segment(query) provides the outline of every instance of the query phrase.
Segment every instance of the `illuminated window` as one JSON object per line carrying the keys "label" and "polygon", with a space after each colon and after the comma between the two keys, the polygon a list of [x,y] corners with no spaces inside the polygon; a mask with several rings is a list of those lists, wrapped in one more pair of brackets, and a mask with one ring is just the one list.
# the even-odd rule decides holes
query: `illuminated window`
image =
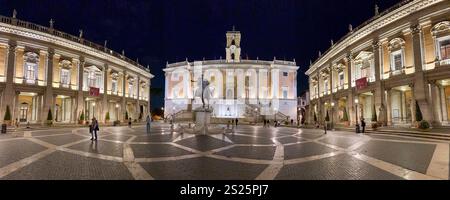
{"label": "illuminated window", "polygon": [[116,92],[117,94],[117,80],[113,79],[111,83],[111,92],[115,94]]}
{"label": "illuminated window", "polygon": [[339,87],[345,86],[344,85],[344,72],[340,72],[339,75]]}
{"label": "illuminated window", "polygon": [[400,50],[396,51],[391,53],[391,70],[394,71],[402,70],[403,68],[403,58],[402,51]]}
{"label": "illuminated window", "polygon": [[439,46],[440,58],[441,60],[445,60],[450,59],[450,37],[446,39],[439,42]]}
{"label": "illuminated window", "polygon": [[60,77],[61,81],[60,81],[63,87],[69,87],[70,81],[70,71],[67,69],[61,69],[61,72]]}

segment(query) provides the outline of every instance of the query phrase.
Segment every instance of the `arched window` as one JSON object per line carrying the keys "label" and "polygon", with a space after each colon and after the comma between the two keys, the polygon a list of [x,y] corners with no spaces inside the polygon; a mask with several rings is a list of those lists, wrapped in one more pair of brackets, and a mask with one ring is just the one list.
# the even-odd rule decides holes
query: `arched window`
{"label": "arched window", "polygon": [[236,45],[235,42],[235,40],[232,40],[231,45]]}
{"label": "arched window", "polygon": [[235,60],[235,54],[233,54],[235,53],[231,54],[231,59],[234,60]]}
{"label": "arched window", "polygon": [[432,34],[435,39],[436,49],[436,58],[441,61],[443,61],[444,62],[440,64],[450,64],[450,21],[442,21],[433,26],[432,31],[431,29]]}
{"label": "arched window", "polygon": [[33,52],[26,52],[24,56],[24,70],[23,68],[24,75],[24,79],[26,83],[31,84],[35,84],[37,79],[38,69],[39,59],[39,55]]}
{"label": "arched window", "polygon": [[405,63],[404,59],[405,51],[405,41],[401,38],[393,38],[389,43],[388,50],[389,48],[390,56],[390,64],[392,73],[395,74],[401,73],[404,67],[404,63]]}

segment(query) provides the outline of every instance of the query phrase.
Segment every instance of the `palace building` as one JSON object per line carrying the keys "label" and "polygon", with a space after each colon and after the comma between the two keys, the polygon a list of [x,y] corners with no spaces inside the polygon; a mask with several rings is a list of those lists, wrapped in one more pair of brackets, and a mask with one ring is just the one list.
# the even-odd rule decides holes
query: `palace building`
{"label": "palace building", "polygon": [[125,114],[134,119],[144,118],[149,112],[150,104],[150,81],[153,76],[148,69],[125,57],[123,52],[119,54],[109,49],[104,45],[99,45],[84,39],[82,29],[78,37],[53,29],[54,21],[50,20],[50,26],[46,27],[17,19],[15,10],[12,17],[0,16],[0,106],[1,121],[3,121],[7,108],[9,108],[12,120],[17,120],[21,123],[45,123],[50,109],[54,123],[77,123],[82,114],[87,121],[95,117],[101,122],[107,122],[106,116],[110,115],[108,121],[124,120]]}
{"label": "palace building", "polygon": [[416,120],[416,104],[420,109],[424,119],[436,126],[448,126],[450,115],[450,0],[406,0],[381,13],[376,8],[374,17],[355,29],[349,26],[349,33],[338,42],[332,42],[331,48],[320,56],[310,67],[306,73],[309,77],[311,102],[308,120],[311,124],[315,114],[318,120],[323,121],[328,111],[335,123],[346,123],[355,124],[356,119],[364,118],[368,122],[372,121],[372,116],[376,111],[377,121],[389,126],[412,126]]}
{"label": "palace building", "polygon": [[275,119],[283,121],[296,120],[297,94],[297,72],[298,68],[295,62],[276,60],[271,61],[255,60],[249,60],[241,58],[241,32],[232,30],[226,33],[226,46],[225,51],[226,55],[225,59],[197,61],[191,62],[187,60],[183,62],[168,64],[165,69],[165,117],[172,117],[176,120],[186,119],[191,120],[193,115],[192,111],[203,105],[201,99],[195,95],[200,88],[201,77],[210,82],[211,97],[208,103],[213,110],[212,117],[217,120],[224,120],[238,118],[248,122],[256,122],[265,119]]}

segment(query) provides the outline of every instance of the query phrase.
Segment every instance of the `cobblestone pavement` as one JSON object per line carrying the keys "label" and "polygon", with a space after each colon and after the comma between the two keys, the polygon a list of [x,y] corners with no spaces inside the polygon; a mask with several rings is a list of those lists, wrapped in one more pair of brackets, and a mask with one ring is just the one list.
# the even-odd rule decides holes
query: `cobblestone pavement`
{"label": "cobblestone pavement", "polygon": [[358,135],[353,133],[329,131],[325,136],[321,130],[284,128],[268,128],[249,126],[240,126],[232,133],[217,135],[198,135],[184,134],[179,130],[171,131],[167,124],[153,123],[151,135],[145,134],[145,127],[110,127],[102,128],[97,142],[91,141],[87,128],[72,128],[52,130],[25,131],[20,134],[0,135],[0,179],[13,180],[87,180],[91,179],[98,180],[225,180],[340,180],[408,180],[449,179],[449,163],[450,153],[449,142],[443,141],[409,138],[404,136]]}

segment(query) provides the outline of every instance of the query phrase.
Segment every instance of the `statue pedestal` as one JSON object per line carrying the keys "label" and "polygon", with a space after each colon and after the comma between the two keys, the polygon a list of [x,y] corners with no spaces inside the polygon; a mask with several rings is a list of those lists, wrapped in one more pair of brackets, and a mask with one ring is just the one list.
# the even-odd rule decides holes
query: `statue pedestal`
{"label": "statue pedestal", "polygon": [[196,129],[200,134],[204,134],[204,135],[208,134],[208,127],[210,123],[211,116],[212,110],[201,108],[202,109],[195,110],[196,118],[195,125],[196,123]]}

